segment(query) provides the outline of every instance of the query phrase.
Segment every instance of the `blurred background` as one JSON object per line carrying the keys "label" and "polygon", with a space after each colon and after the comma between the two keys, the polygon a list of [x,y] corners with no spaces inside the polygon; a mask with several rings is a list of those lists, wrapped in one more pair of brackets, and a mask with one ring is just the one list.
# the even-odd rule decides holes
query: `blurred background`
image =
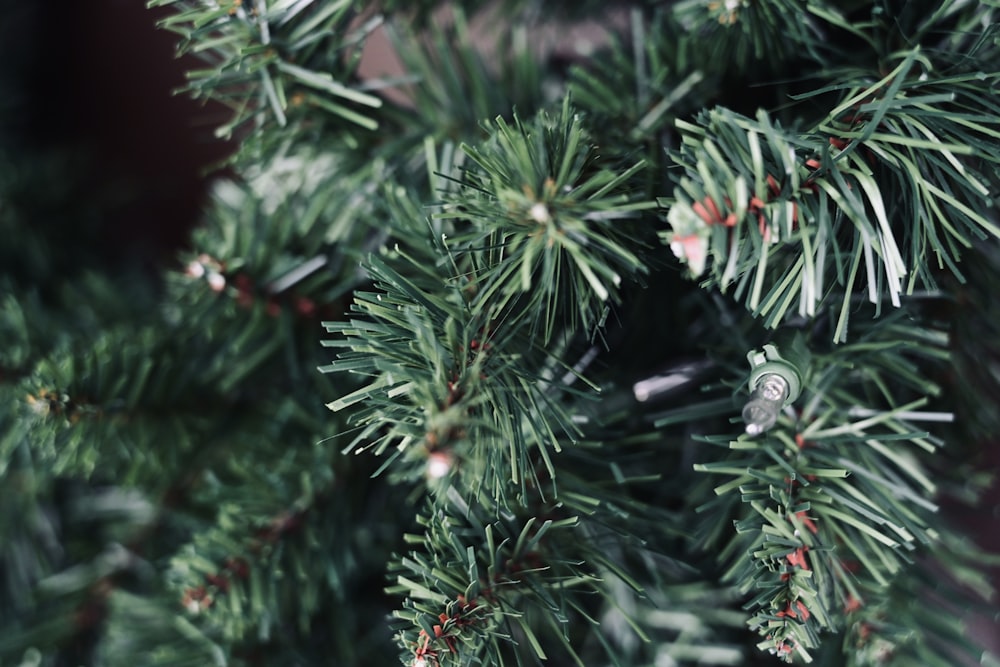
{"label": "blurred background", "polygon": [[66,182],[53,183],[53,192],[68,195],[62,201],[52,196],[36,203],[43,218],[55,226],[75,211],[93,207],[97,249],[110,260],[143,263],[162,260],[183,243],[205,197],[208,176],[213,165],[226,155],[226,144],[213,139],[212,130],[219,117],[211,108],[171,92],[184,83],[184,69],[193,63],[175,59],[175,35],[154,28],[159,13],[134,0],[103,0],[93,3],[67,3],[54,0],[21,3],[5,1],[0,36],[3,123],[0,136],[13,157],[41,170],[43,163]]}

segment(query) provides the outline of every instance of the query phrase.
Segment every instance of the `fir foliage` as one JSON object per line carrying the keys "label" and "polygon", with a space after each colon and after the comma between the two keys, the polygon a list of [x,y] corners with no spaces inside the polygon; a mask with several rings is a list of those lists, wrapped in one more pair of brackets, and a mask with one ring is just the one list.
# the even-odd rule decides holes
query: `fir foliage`
{"label": "fir foliage", "polygon": [[187,90],[198,97],[223,103],[232,110],[232,118],[217,130],[217,134],[227,138],[249,122],[258,130],[273,124],[283,128],[296,121],[302,122],[305,110],[320,109],[322,114],[308,114],[309,118],[334,119],[372,129],[378,126],[368,112],[382,105],[380,99],[360,89],[353,74],[361,52],[355,48],[376,25],[377,20],[356,24],[358,13],[350,0],[317,5],[311,2],[246,2],[235,0],[223,4],[169,0],[153,0],[151,7],[170,5],[174,12],[160,24],[179,35],[178,53],[194,53],[205,62],[205,67],[190,72]]}
{"label": "fir foliage", "polygon": [[[1000,275],[996,206],[1000,189],[997,5],[965,2],[635,2],[611,19],[607,3],[364,3],[351,0],[154,0],[183,54],[201,59],[184,92],[228,110],[217,132],[236,146],[186,247],[155,272],[106,262],[88,225],[101,218],[102,194],[65,178],[75,155],[0,154],[0,231],[9,241],[0,270],[0,426],[0,662],[17,665],[480,665],[914,665],[998,664],[964,628],[966,617],[996,612],[986,572],[997,560],[974,547],[942,506],[975,501],[985,484],[980,449],[996,445],[997,317],[989,291]],[[739,411],[755,388],[747,361],[765,345],[781,349],[802,387],[764,433],[743,432]],[[567,26],[582,16],[606,22],[595,52],[553,52],[543,26]],[[363,80],[358,69],[367,40],[384,28],[404,70],[399,78]]]}

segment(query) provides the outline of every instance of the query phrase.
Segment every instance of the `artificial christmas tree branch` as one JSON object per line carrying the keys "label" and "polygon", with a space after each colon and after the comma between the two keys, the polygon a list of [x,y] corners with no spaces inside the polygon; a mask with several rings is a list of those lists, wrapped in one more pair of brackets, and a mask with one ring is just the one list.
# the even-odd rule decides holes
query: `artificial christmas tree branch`
{"label": "artificial christmas tree branch", "polygon": [[[217,132],[239,141],[190,244],[148,289],[129,290],[134,277],[90,264],[72,289],[56,287],[50,258],[79,254],[36,232],[30,208],[0,208],[4,231],[30,251],[0,269],[13,295],[0,306],[0,393],[19,409],[0,418],[0,484],[19,510],[0,523],[0,609],[18,620],[0,625],[0,655],[5,663],[124,665],[403,664],[424,667],[477,664],[753,665],[783,661],[826,665],[993,664],[957,618],[989,603],[985,555],[969,548],[946,508],[950,495],[974,502],[983,477],[976,451],[994,432],[989,416],[996,347],[973,332],[993,330],[988,288],[996,279],[998,143],[995,6],[965,2],[637,2],[611,16],[601,3],[471,3],[256,0],[231,3],[162,1],[181,52],[204,59],[186,90],[230,111]],[[556,54],[543,43],[542,17],[565,27],[568,15],[595,19],[599,37]],[[384,28],[404,72],[364,81],[359,61]],[[508,37],[479,43],[500,24]]]}
{"label": "artificial christmas tree branch", "polygon": [[[339,411],[364,400],[373,406],[361,413],[366,427],[355,439],[382,454],[393,444],[399,457],[413,444],[422,444],[425,455],[439,450],[469,461],[487,461],[484,470],[470,477],[494,498],[504,495],[503,487],[527,474],[534,476],[529,449],[539,448],[549,478],[555,475],[546,447],[557,446],[561,433],[574,438],[577,431],[551,392],[559,389],[540,377],[556,329],[593,331],[622,279],[640,265],[631,240],[614,232],[651,203],[631,203],[626,195],[613,194],[637,169],[628,169],[616,177],[603,170],[584,176],[589,150],[567,102],[557,118],[540,117],[532,126],[497,123],[496,145],[487,151],[465,148],[483,172],[467,171],[455,203],[446,203],[439,220],[452,221],[423,253],[437,248],[436,271],[421,270],[420,261],[397,251],[406,275],[378,256],[370,258],[368,270],[380,292],[359,294],[355,308],[368,318],[327,325],[330,331],[346,334],[347,340],[329,340],[327,345],[348,346],[349,352],[323,370],[360,372],[373,377],[373,382],[329,406]],[[537,364],[537,369],[523,373],[517,365]],[[467,456],[455,446],[473,448]]]}
{"label": "artificial christmas tree branch", "polygon": [[[717,498],[699,509],[701,513],[733,514],[735,506],[723,499],[737,495],[757,517],[740,519],[732,542],[724,549],[733,581],[758,581],[751,609],[762,608],[754,625],[766,639],[761,646],[789,659],[796,652],[807,660],[806,650],[818,643],[818,628],[838,625],[842,608],[848,621],[869,603],[882,610],[894,581],[903,580],[927,557],[956,565],[956,579],[966,577],[941,526],[934,521],[936,490],[921,462],[933,464],[931,456],[943,443],[918,427],[951,419],[946,413],[920,411],[920,406],[939,393],[927,374],[948,360],[943,347],[947,339],[942,331],[912,329],[898,312],[866,323],[858,343],[834,347],[830,358],[812,358],[806,392],[800,408],[787,411],[766,438],[730,441],[731,458],[698,466],[701,470],[734,477],[714,490]],[[930,642],[914,644],[898,636],[880,638],[879,624],[867,626],[861,643],[886,656],[918,651],[929,664],[946,664],[954,658],[955,644]],[[888,391],[887,375],[895,377],[898,394]],[[943,622],[927,632],[951,634]],[[975,586],[988,602],[992,597],[989,587]],[[864,405],[886,405],[896,409],[863,409]],[[715,534],[702,544],[713,545],[719,536]],[[725,438],[706,440],[724,446]]]}
{"label": "artificial christmas tree branch", "polygon": [[204,60],[209,67],[189,72],[189,89],[195,96],[223,102],[233,110],[233,118],[217,130],[217,135],[228,138],[251,121],[258,127],[270,121],[284,128],[297,110],[316,107],[331,115],[373,130],[377,125],[363,109],[381,107],[381,99],[344,83],[357,62],[359,51],[349,52],[378,24],[369,22],[353,26],[358,16],[350,2],[327,3],[320,10],[304,11],[312,3],[294,2],[277,3],[232,1],[223,4],[169,0],[154,0],[149,7],[170,6],[177,12],[161,22],[162,27],[180,34],[179,53],[192,52]]}

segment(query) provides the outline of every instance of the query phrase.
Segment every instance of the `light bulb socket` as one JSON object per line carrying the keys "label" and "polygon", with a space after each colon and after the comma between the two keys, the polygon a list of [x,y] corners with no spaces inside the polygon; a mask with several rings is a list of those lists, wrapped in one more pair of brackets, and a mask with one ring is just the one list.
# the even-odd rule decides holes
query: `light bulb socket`
{"label": "light bulb socket", "polygon": [[755,392],[763,382],[766,376],[777,375],[787,384],[787,392],[780,407],[785,407],[795,401],[801,393],[802,385],[802,374],[796,365],[782,357],[775,345],[768,344],[763,346],[762,350],[749,352],[747,356],[751,369],[748,383],[748,387],[751,393]]}

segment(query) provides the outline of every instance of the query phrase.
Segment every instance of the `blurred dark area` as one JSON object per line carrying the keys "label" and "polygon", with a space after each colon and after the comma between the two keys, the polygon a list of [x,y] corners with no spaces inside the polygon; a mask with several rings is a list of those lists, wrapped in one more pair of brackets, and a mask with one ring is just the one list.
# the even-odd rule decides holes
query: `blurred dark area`
{"label": "blurred dark area", "polygon": [[39,0],[30,3],[2,0],[0,30],[0,168],[6,199],[18,209],[18,219],[48,234],[70,234],[80,255],[92,254],[104,261],[149,267],[169,257],[186,239],[204,201],[210,171],[227,154],[227,146],[211,134],[220,112],[173,91],[184,84],[184,70],[195,64],[175,58],[175,36],[154,24],[165,12],[147,9],[144,2],[133,0],[102,0],[86,3]]}

